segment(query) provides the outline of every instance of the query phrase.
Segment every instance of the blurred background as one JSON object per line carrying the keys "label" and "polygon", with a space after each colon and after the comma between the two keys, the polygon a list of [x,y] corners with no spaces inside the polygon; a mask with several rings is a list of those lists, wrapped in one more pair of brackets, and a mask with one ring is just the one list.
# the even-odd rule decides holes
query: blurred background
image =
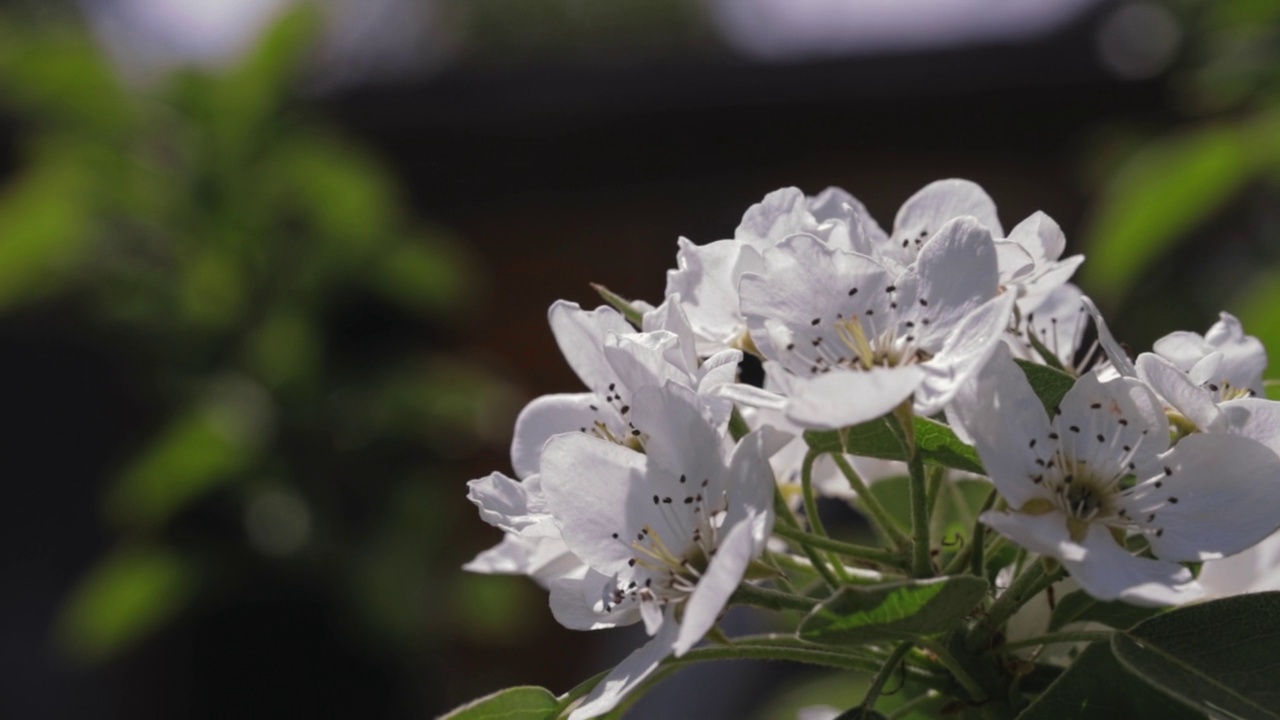
{"label": "blurred background", "polygon": [[[615,0],[10,0],[0,3],[0,394],[5,406],[0,605],[0,716],[16,718],[429,717],[502,686],[537,683],[562,693],[638,645],[636,632],[577,634],[554,625],[543,592],[527,579],[465,575],[459,566],[500,539],[465,499],[465,481],[510,466],[506,451],[516,411],[534,395],[579,389],[545,325],[545,308],[558,297],[598,305],[587,282],[658,302],[680,234],[702,243],[729,236],[746,207],[777,186],[848,188],[888,227],[900,202],[930,180],[955,176],[979,181],[997,202],[1005,228],[1042,209],[1066,229],[1071,251],[1090,255],[1078,281],[1101,302],[1118,336],[1139,350],[1174,328],[1203,332],[1225,308],[1274,348],[1280,340],[1280,8],[1272,0]],[[793,668],[742,664],[686,673],[636,709],[634,717],[791,717],[797,701],[854,702],[848,682]],[[767,694],[715,693],[735,681]]]}

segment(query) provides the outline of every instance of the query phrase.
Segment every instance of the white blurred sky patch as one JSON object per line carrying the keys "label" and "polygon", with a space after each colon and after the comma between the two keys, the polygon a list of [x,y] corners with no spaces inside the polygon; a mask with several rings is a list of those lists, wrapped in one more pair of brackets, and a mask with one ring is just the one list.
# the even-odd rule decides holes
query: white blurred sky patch
{"label": "white blurred sky patch", "polygon": [[231,63],[253,45],[265,29],[290,6],[309,1],[320,7],[325,21],[317,59],[320,85],[339,83],[375,72],[395,72],[417,67],[438,55],[440,44],[429,39],[436,4],[430,0],[79,0],[95,32],[128,78],[144,81],[178,65],[219,66]]}
{"label": "white blurred sky patch", "polygon": [[726,41],[744,53],[768,59],[808,59],[818,57],[921,50],[971,44],[977,42],[1028,38],[1047,33],[1076,17],[1100,0],[708,0],[714,23]]}

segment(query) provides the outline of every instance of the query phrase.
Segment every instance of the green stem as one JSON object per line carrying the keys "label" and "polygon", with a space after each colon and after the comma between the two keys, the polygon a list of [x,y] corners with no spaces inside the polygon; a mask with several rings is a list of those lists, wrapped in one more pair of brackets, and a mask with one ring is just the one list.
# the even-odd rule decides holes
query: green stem
{"label": "green stem", "polygon": [[731,603],[749,605],[777,611],[788,610],[799,610],[807,612],[813,609],[817,601],[809,598],[751,585],[744,583],[737,588],[730,599]]}
{"label": "green stem", "polygon": [[914,641],[905,641],[896,647],[876,674],[861,705],[864,710],[874,710],[877,701],[887,681],[897,669],[899,664],[914,645]]}
{"label": "green stem", "polygon": [[966,691],[974,702],[983,702],[987,695],[981,686],[955,658],[945,646],[944,644],[928,638],[921,638],[917,642],[936,656],[939,663],[945,667]]}
{"label": "green stem", "polygon": [[889,720],[898,720],[916,713],[928,717],[938,717],[942,708],[952,700],[946,696],[926,693],[902,704],[886,715]]}
{"label": "green stem", "polygon": [[904,548],[910,543],[909,539],[897,526],[888,513],[875,497],[845,457],[839,453],[831,453],[833,460],[856,492],[859,502],[865,507],[872,517],[873,522],[880,531],[883,536],[888,537],[897,548]]}
{"label": "green stem", "polygon": [[1110,631],[1063,631],[1006,643],[1000,647],[1000,651],[1060,643],[1089,642],[1109,641],[1114,633]]}
{"label": "green stem", "polygon": [[1062,568],[1055,564],[1054,570],[1046,571],[1044,559],[1032,563],[1021,573],[989,609],[984,622],[975,627],[970,639],[969,647],[975,651],[981,651],[989,648],[992,636],[1019,608],[1064,575]]}
{"label": "green stem", "polygon": [[[802,493],[806,516],[812,531],[819,536],[826,537],[827,533],[821,520],[817,506],[816,496],[813,490],[812,481],[813,467],[816,461],[824,452],[810,448],[804,457],[801,468]],[[849,578],[845,572],[842,563],[833,558],[831,566],[842,583],[848,582]]]}
{"label": "green stem", "polygon": [[914,435],[914,416],[910,403],[905,403],[892,414],[897,426],[897,435],[908,461],[912,528],[912,570],[915,577],[924,578],[934,575],[930,552],[930,520],[928,504],[928,493],[923,462]]}
{"label": "green stem", "polygon": [[789,527],[775,524],[773,534],[792,541],[804,547],[812,547],[830,551],[848,557],[878,564],[896,567],[900,560],[900,556],[892,551],[851,544],[829,538],[811,534]]}
{"label": "green stem", "polygon": [[[944,467],[935,465],[927,468],[927,490],[926,501],[927,513],[930,518],[934,518],[938,498],[945,479],[946,471]],[[956,483],[947,483],[954,500],[959,492]],[[962,512],[968,512],[961,495],[956,507]]]}
{"label": "green stem", "polygon": [[[970,570],[975,576],[984,577],[984,539],[985,527],[978,518],[972,518],[973,529],[968,544],[957,553],[943,570],[941,574],[945,576],[956,574],[971,560]],[[978,512],[978,517],[984,512],[990,509],[994,503],[997,495],[996,490],[992,487]]]}
{"label": "green stem", "polygon": [[708,660],[785,660],[837,668],[873,672],[879,668],[878,662],[824,649],[792,646],[755,645],[744,644],[736,640],[733,646],[717,646],[697,648],[678,658],[669,659],[667,663],[671,668]]}
{"label": "green stem", "polygon": [[[810,538],[814,537],[798,529],[799,524],[797,519],[781,493],[781,489],[775,484],[774,502],[775,508],[775,514],[778,520],[774,525],[773,534],[783,537],[791,537]],[[827,561],[817,552],[812,543],[799,543],[802,551],[810,561],[814,569],[823,579],[832,590],[840,588],[840,581],[827,565]]]}

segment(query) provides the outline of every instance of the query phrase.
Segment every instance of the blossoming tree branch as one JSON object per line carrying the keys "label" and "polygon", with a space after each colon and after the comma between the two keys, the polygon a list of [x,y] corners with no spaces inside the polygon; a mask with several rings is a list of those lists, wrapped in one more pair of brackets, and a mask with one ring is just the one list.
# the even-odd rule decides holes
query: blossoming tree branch
{"label": "blossoming tree branch", "polygon": [[[834,187],[812,198],[793,188],[778,190],[747,210],[732,238],[699,245],[682,238],[663,302],[656,307],[598,288],[607,305],[591,310],[560,301],[549,309],[550,330],[585,390],[535,398],[518,417],[511,453],[514,478],[500,472],[469,482],[469,498],[504,538],[465,566],[472,572],[526,575],[547,590],[553,616],[568,629],[597,630],[641,622],[650,639],[617,666],[561,695],[533,686],[504,690],[455,710],[449,718],[614,718],[665,675],[697,661],[739,658],[798,662],[862,673],[868,689],[855,708],[806,708],[806,717],[980,717],[984,718],[1183,717],[1280,718],[1280,593],[1255,592],[1280,585],[1280,404],[1264,398],[1265,349],[1227,312],[1205,333],[1174,331],[1133,360],[1112,336],[1096,306],[1068,281],[1085,258],[1062,257],[1066,240],[1055,221],[1038,212],[1005,232],[989,195],[971,181],[944,179],[908,198],[887,233],[852,195]],[[849,504],[864,515],[875,539],[860,545],[828,536],[818,511],[820,497]],[[732,604],[774,610],[776,632],[731,636],[718,625]],[[763,383],[743,383],[739,365],[749,354],[763,365]],[[903,508],[885,502],[887,483],[905,489]]]}

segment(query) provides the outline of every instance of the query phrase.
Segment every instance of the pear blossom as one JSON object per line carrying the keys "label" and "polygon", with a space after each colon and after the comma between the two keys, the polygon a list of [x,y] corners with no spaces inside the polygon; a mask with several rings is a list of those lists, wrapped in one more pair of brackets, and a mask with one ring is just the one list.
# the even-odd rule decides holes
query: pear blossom
{"label": "pear blossom", "polygon": [[713,388],[733,380],[742,352],[725,349],[700,364],[694,350],[693,333],[682,311],[679,296],[675,297],[647,315],[647,332],[637,332],[617,311],[604,306],[588,312],[572,302],[558,301],[547,312],[552,332],[566,360],[591,392],[549,394],[530,401],[517,418],[512,447],[512,462],[517,476],[524,477],[537,473],[542,447],[551,436],[566,432],[584,432],[621,444],[638,447],[643,438],[631,419],[632,394],[645,385],[659,385],[669,380],[684,384],[707,396],[720,422],[726,422],[732,406],[726,401],[709,397]]}
{"label": "pear blossom", "polygon": [[1229,432],[1253,438],[1280,452],[1280,404],[1257,396],[1263,393],[1262,374],[1267,364],[1266,350],[1258,339],[1244,334],[1243,328],[1235,317],[1225,312],[1205,336],[1189,332],[1175,332],[1156,341],[1153,353],[1142,353],[1136,363],[1136,375],[1149,385],[1169,406],[1172,419],[1182,432]]}
{"label": "pear blossom", "polygon": [[697,340],[697,351],[704,356],[729,348],[748,348],[746,325],[739,308],[738,287],[742,274],[761,269],[761,254],[785,238],[803,231],[841,248],[869,251],[871,245],[864,237],[864,227],[874,226],[861,203],[843,190],[833,187],[814,197],[807,197],[798,188],[784,188],[772,192],[747,210],[732,239],[721,240],[700,246],[683,237],[678,242],[677,269],[668,272],[666,296],[679,294]]}
{"label": "pear blossom", "polygon": [[532,475],[520,481],[495,471],[488,476],[470,481],[468,485],[468,499],[479,508],[481,518],[491,525],[504,531],[504,536],[498,545],[482,552],[462,568],[475,573],[526,575],[548,590],[552,582],[565,577],[582,576],[586,566],[571,553],[561,538],[559,529],[547,509],[539,475]]}
{"label": "pear blossom", "polygon": [[1235,555],[1223,559],[1207,561],[1202,566],[1198,579],[1206,591],[1206,596],[1215,599],[1250,593],[1269,591],[1280,591],[1280,532],[1277,532],[1255,545]]}
{"label": "pear blossom", "polygon": [[608,711],[671,654],[681,655],[693,647],[714,624],[732,593],[742,581],[749,562],[763,551],[772,528],[773,479],[767,452],[777,441],[768,430],[756,430],[734,445],[714,423],[706,406],[688,388],[669,382],[660,388],[646,387],[636,393],[634,413],[647,435],[643,453],[581,433],[560,435],[548,442],[542,457],[542,488],[566,546],[590,568],[582,580],[552,584],[552,611],[562,623],[580,630],[642,622],[653,639],[612,671],[570,716],[575,719],[593,717]]}
{"label": "pear blossom", "polygon": [[[1169,426],[1158,400],[1144,384],[1125,376],[1104,382],[1093,374],[1081,375],[1051,418],[1003,346],[992,357],[985,371],[965,387],[966,401],[954,404],[993,482],[1007,501],[1010,511],[985,511],[980,520],[1029,550],[1059,560],[1088,593],[1103,600],[1122,599],[1138,605],[1177,604],[1198,598],[1203,590],[1181,564],[1221,558],[1243,550],[1270,534],[1280,522],[1273,511],[1280,499],[1280,457],[1256,441],[1236,435],[1191,435],[1170,447]],[[1155,558],[1133,555],[1126,545],[1130,534],[1145,540]]]}
{"label": "pear blossom", "polygon": [[[1075,377],[1087,372],[1095,372],[1105,379],[1121,374],[1117,367],[1123,368],[1125,373],[1133,374],[1132,365],[1122,348],[1114,338],[1096,305],[1073,284],[1065,283],[1048,292],[1033,310],[1017,313],[1018,322],[1009,329],[1004,341],[1015,357],[1043,364],[1056,365]],[[1042,350],[1053,356],[1047,358]]]}
{"label": "pear blossom", "polygon": [[978,370],[1002,335],[1015,300],[1011,293],[998,294],[995,249],[989,233],[974,217],[949,221],[923,246],[915,263],[900,276],[868,256],[835,249],[808,235],[794,235],[763,254],[764,272],[745,274],[741,284],[742,308],[755,343],[783,392],[773,393],[740,385],[721,386],[720,393],[745,403],[784,409],[790,420],[805,428],[840,428],[882,416],[910,397],[921,414],[939,413],[966,379]]}
{"label": "pear blossom", "polygon": [[1064,285],[1083,261],[1083,254],[1060,259],[1066,244],[1065,236],[1059,225],[1043,212],[1037,211],[1015,227],[1004,240],[996,242],[1000,255],[1001,285],[1018,291],[1018,310],[1025,314],[1036,310],[1054,290]]}

